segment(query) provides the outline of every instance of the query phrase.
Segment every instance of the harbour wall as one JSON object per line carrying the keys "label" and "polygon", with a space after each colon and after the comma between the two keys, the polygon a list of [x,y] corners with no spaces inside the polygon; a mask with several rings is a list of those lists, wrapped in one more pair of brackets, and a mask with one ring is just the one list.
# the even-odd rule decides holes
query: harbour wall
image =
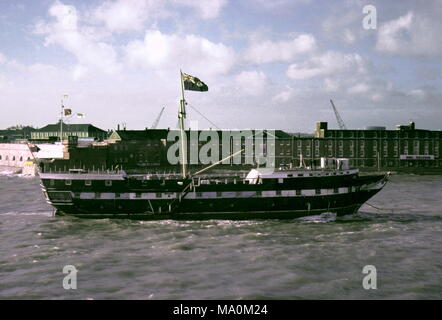
{"label": "harbour wall", "polygon": [[23,168],[26,161],[30,161],[34,158],[27,144],[12,144],[6,143],[8,144],[0,144],[0,166],[15,168]]}
{"label": "harbour wall", "polygon": [[37,171],[37,166],[34,160],[35,158],[40,159],[59,159],[64,158],[63,145],[49,144],[37,144],[37,152],[32,153],[27,143],[5,143],[0,145],[0,171],[8,171],[14,173],[20,173],[33,176]]}

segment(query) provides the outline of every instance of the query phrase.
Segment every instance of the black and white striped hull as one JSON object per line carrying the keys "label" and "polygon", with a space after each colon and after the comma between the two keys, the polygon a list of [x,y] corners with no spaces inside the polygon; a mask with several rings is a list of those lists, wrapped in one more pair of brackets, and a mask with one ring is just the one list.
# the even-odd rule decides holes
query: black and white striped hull
{"label": "black and white striped hull", "polygon": [[48,203],[55,207],[58,214],[90,218],[124,218],[153,220],[158,219],[230,219],[234,220],[243,219],[290,219],[330,212],[335,213],[339,216],[356,213],[361,206],[383,188],[386,182],[385,177],[380,176],[347,187],[316,189],[284,190],[250,190],[250,186],[244,186],[234,191],[216,191],[206,186],[197,186],[184,195],[176,192],[157,190],[117,190],[122,192],[91,192],[55,189],[48,188],[42,184]]}

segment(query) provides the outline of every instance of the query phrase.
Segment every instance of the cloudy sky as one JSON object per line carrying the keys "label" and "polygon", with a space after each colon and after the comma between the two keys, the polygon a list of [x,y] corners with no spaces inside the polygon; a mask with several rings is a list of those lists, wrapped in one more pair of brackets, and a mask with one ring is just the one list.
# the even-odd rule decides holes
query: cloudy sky
{"label": "cloudy sky", "polygon": [[[340,1],[316,0],[62,0],[0,1],[0,128],[18,124],[28,124],[40,127],[48,123],[57,121],[62,95],[69,94],[64,104],[74,111],[86,113],[85,119],[70,119],[71,123],[92,123],[104,129],[111,129],[124,122],[129,129],[142,129],[151,125],[162,107],[167,107],[158,127],[176,127],[178,102],[180,95],[179,69],[198,77],[210,87],[208,93],[186,92],[187,101],[220,128],[273,128],[291,131],[313,132],[316,121],[328,121],[331,128],[338,126],[328,99],[333,99],[348,128],[363,128],[369,125],[381,125],[390,128],[413,120],[419,128],[440,130],[442,120],[442,0],[410,1],[344,0]],[[377,9],[377,29],[363,29],[364,6],[371,4]],[[214,126],[192,108],[188,108],[189,119],[198,121],[199,128]]]}

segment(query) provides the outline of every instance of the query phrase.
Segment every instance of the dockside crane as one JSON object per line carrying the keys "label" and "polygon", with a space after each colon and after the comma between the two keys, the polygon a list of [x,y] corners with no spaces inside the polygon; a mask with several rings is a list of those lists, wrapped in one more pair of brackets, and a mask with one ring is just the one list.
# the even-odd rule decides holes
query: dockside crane
{"label": "dockside crane", "polygon": [[151,127],[151,129],[156,129],[157,127],[161,117],[164,111],[165,107],[163,107],[155,120]]}
{"label": "dockside crane", "polygon": [[330,100],[331,104],[335,114],[338,124],[338,125],[341,130],[346,130],[347,128],[344,122],[338,112],[331,98]]}

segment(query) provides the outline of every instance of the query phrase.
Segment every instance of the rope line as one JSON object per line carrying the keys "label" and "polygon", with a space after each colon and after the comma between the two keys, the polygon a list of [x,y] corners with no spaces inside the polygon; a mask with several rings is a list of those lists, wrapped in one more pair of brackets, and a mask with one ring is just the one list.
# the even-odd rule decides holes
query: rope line
{"label": "rope line", "polygon": [[199,114],[211,124],[219,130],[221,130],[220,128],[205,116],[193,106],[188,103],[186,104],[189,106]]}
{"label": "rope line", "polygon": [[392,211],[390,212],[394,213],[394,209],[386,208],[380,208],[370,204],[371,203],[366,202],[365,204],[375,209],[382,211]]}

